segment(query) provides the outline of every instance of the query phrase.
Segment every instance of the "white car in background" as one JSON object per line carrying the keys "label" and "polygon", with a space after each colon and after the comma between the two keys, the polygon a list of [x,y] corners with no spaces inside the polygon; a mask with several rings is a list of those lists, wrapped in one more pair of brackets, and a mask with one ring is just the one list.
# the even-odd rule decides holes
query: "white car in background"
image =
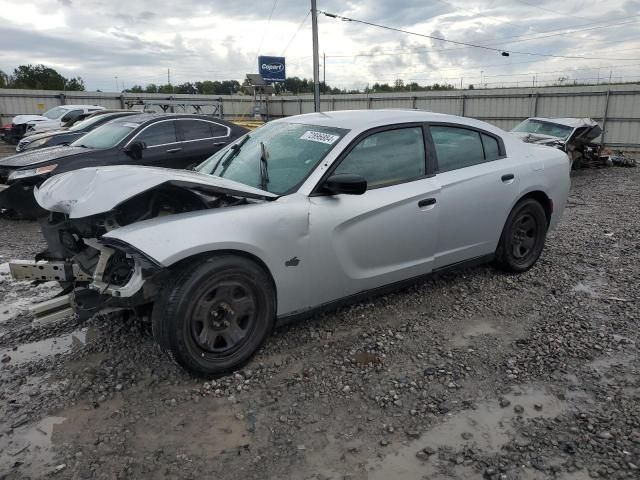
{"label": "white car in background", "polygon": [[125,309],[151,319],[156,340],[169,356],[190,372],[210,377],[238,368],[254,354],[275,325],[402,285],[406,282],[443,270],[493,260],[503,270],[522,273],[533,266],[542,252],[547,232],[559,222],[569,193],[569,164],[565,152],[525,143],[495,126],[473,119],[419,111],[367,110],[314,113],[279,119],[241,137],[191,171],[125,165],[82,169],[60,174],[46,181],[34,195],[41,206],[52,213],[42,229],[49,248],[38,257],[50,262],[10,264],[15,279],[59,280],[73,290],[73,307],[82,319],[106,310]]}
{"label": "white car in background", "polygon": [[104,107],[95,105],[63,105],[52,108],[41,115],[19,115],[13,118],[12,123],[13,128],[21,137],[26,134],[61,128],[66,123],[79,117],[85,115],[104,109]]}

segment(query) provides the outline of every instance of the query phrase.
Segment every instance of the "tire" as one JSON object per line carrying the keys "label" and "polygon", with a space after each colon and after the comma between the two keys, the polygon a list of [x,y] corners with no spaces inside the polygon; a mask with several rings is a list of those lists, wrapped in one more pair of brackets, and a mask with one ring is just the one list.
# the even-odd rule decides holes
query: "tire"
{"label": "tire", "polygon": [[496,252],[496,265],[501,269],[508,272],[519,273],[529,270],[537,261],[543,249],[548,227],[547,217],[541,204],[533,198],[525,198],[517,203],[510,213],[504,226]]}
{"label": "tire", "polygon": [[276,310],[275,290],[270,277],[260,266],[247,258],[231,255],[219,255],[185,264],[171,274],[171,278],[159,293],[152,312],[152,326],[154,338],[166,354],[187,371],[196,376],[212,378],[228,373],[240,367],[250,359],[274,328]]}

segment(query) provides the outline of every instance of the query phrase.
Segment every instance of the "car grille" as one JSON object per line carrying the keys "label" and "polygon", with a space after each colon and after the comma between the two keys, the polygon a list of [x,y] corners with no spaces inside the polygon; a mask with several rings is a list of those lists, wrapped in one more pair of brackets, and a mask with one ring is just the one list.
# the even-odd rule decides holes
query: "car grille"
{"label": "car grille", "polygon": [[5,168],[0,168],[0,184],[7,184],[9,175],[11,173],[11,169]]}
{"label": "car grille", "polygon": [[12,132],[14,136],[19,137],[24,136],[24,133],[25,135],[27,129],[27,125],[25,124],[20,124],[18,125],[12,124]]}

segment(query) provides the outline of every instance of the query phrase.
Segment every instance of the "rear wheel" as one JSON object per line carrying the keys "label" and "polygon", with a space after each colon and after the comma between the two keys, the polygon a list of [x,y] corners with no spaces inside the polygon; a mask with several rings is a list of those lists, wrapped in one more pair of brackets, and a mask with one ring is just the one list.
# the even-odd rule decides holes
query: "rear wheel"
{"label": "rear wheel", "polygon": [[181,366],[194,375],[211,377],[227,373],[241,366],[255,353],[273,328],[276,310],[274,289],[269,275],[255,262],[240,256],[223,255],[212,257],[202,262],[192,262],[178,269],[159,295],[153,310],[152,320],[154,337],[164,351]]}
{"label": "rear wheel", "polygon": [[505,224],[496,253],[496,262],[498,267],[506,271],[517,273],[527,271],[535,264],[543,250],[548,224],[544,209],[537,200],[530,198],[519,201],[511,212]]}

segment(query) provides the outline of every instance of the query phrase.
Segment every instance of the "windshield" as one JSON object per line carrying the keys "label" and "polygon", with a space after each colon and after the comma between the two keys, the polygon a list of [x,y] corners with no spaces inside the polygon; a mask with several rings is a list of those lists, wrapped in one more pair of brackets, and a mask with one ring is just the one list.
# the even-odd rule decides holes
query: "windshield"
{"label": "windshield", "polygon": [[96,149],[103,149],[115,147],[121,141],[139,125],[132,123],[114,122],[116,123],[108,123],[101,126],[84,135],[72,143],[71,146],[78,146]]}
{"label": "windshield", "polygon": [[43,116],[49,119],[56,119],[60,117],[65,114],[67,110],[61,107],[56,107],[54,108],[49,110],[43,114]]}
{"label": "windshield", "polygon": [[513,132],[527,133],[551,136],[563,139],[567,139],[573,130],[573,128],[568,126],[558,124],[546,121],[539,120],[527,119],[511,130]]}
{"label": "windshield", "polygon": [[237,143],[218,152],[196,168],[199,172],[215,175],[278,194],[285,194],[295,189],[348,131],[343,129],[283,122],[267,124],[241,138]]}

